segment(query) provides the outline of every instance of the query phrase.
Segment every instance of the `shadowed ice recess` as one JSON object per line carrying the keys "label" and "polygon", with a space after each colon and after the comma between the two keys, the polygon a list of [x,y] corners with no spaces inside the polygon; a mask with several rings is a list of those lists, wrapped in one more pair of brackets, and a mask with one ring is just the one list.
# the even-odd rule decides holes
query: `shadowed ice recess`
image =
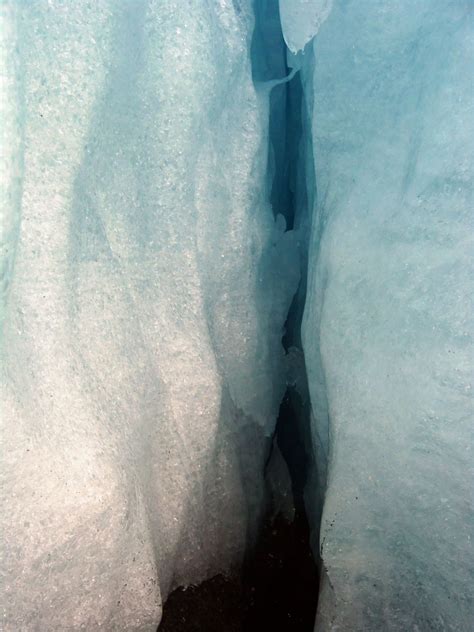
{"label": "shadowed ice recess", "polygon": [[155,632],[171,590],[238,571],[256,542],[265,516],[308,513],[314,557],[320,561],[321,579],[316,632],[469,632],[473,621],[472,490],[472,207],[474,4],[461,0],[248,0],[1,0],[0,13],[2,149],[1,153],[0,320],[2,458],[2,629],[6,632],[118,631]]}

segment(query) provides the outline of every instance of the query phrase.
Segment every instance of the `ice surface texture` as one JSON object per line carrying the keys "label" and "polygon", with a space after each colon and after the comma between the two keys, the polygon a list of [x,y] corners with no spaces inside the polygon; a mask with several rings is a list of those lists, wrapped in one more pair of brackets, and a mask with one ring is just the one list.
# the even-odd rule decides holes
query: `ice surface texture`
{"label": "ice surface texture", "polygon": [[17,70],[9,71],[5,105],[10,172],[3,191],[8,198],[6,294],[2,344],[2,396],[4,500],[2,514],[4,631],[104,630],[153,631],[159,622],[162,600],[173,586],[201,580],[239,561],[254,532],[262,505],[264,453],[285,387],[281,341],[283,325],[298,279],[293,236],[275,223],[264,184],[267,161],[268,94],[256,94],[249,61],[253,19],[249,0],[32,1],[3,3],[5,62]]}
{"label": "ice surface texture", "polygon": [[312,130],[318,203],[313,216],[308,290],[303,339],[314,414],[313,427],[316,450],[329,455],[328,484],[323,513],[320,544],[326,574],[316,630],[427,632],[471,629],[473,572],[471,495],[472,489],[472,280],[473,34],[473,3],[460,1],[417,0],[337,2],[303,57],[306,98],[314,103]]}
{"label": "ice surface texture", "polygon": [[[286,383],[281,333],[299,279],[296,237],[304,245],[311,226],[303,341],[312,412],[312,437],[316,465],[305,495],[325,571],[316,630],[356,632],[466,632],[472,623],[471,479],[471,266],[473,118],[472,105],[473,3],[459,0],[279,0],[283,36],[292,54],[286,59],[273,2],[242,0],[4,0],[1,4],[2,153],[1,158],[2,231],[0,247],[3,459],[2,512],[3,631],[107,630],[155,631],[163,599],[173,586],[195,582],[238,563],[254,535],[263,500],[263,460]],[[292,347],[287,365],[297,367],[290,384],[306,384],[302,351]],[[269,198],[297,229],[286,232],[282,215],[275,222]],[[301,284],[293,317],[301,313],[305,286]],[[260,41],[253,40],[254,7],[260,22]],[[301,116],[285,122],[302,94]],[[319,544],[317,540],[322,494],[327,482]],[[296,171],[281,151],[300,157]],[[274,180],[290,170],[290,188]],[[287,89],[288,66],[299,73]],[[292,192],[296,209],[281,200]],[[286,471],[281,462],[273,462],[273,471]],[[269,80],[274,87],[271,118]]]}

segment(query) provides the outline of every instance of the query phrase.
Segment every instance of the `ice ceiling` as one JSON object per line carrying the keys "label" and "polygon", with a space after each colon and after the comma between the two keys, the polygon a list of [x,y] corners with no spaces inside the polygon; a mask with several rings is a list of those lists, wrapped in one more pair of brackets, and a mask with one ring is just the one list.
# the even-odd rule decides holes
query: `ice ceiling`
{"label": "ice ceiling", "polygon": [[155,632],[169,590],[235,568],[254,540],[268,501],[263,471],[282,398],[289,384],[305,400],[311,425],[312,470],[305,491],[316,553],[320,552],[323,578],[316,631],[468,631],[472,623],[472,307],[473,3],[462,0],[279,0],[162,0],[3,0],[1,5],[2,147],[1,319],[3,628],[4,632],[82,630]]}

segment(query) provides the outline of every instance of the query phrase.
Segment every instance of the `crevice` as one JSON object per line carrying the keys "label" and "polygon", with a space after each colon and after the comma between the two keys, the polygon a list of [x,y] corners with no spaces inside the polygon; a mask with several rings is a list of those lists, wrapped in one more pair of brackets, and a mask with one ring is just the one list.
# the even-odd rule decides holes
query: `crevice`
{"label": "crevice", "polygon": [[283,38],[277,0],[254,0],[255,26],[251,49],[253,79],[255,85],[266,90],[268,95],[268,158],[266,186],[274,217],[284,216],[287,231],[295,231],[298,238],[300,261],[300,280],[286,319],[282,341],[288,365],[288,385],[281,403],[278,417],[263,472],[267,488],[266,513],[255,547],[248,551],[241,573],[228,576],[219,575],[196,586],[176,589],[166,601],[160,632],[182,632],[223,630],[252,632],[266,629],[301,632],[313,632],[319,591],[320,562],[317,548],[313,546],[320,539],[314,525],[318,522],[320,490],[311,490],[311,529],[305,497],[308,481],[312,489],[318,482],[311,431],[311,410],[301,332],[306,295],[309,226],[314,192],[309,190],[306,169],[312,169],[312,145],[308,137],[308,115],[301,78],[296,65],[292,69],[287,62],[288,50]]}

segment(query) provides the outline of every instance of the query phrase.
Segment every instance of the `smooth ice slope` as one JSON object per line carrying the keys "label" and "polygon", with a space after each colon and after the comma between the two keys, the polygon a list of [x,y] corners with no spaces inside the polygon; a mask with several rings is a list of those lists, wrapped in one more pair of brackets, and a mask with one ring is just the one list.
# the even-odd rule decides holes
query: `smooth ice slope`
{"label": "smooth ice slope", "polygon": [[[472,462],[472,315],[471,311],[472,275],[473,40],[473,6],[471,2],[431,0],[386,2],[338,0],[314,41],[314,57],[305,54],[304,86],[309,104],[314,98],[313,141],[318,202],[313,219],[308,290],[304,326],[304,347],[314,413],[313,425],[316,448],[329,453],[329,470],[321,533],[321,552],[326,574],[316,630],[427,632],[453,630],[464,632],[472,628]],[[328,396],[329,430],[325,416],[324,396]]]}
{"label": "smooth ice slope", "polygon": [[[280,217],[278,228],[266,199],[268,92],[257,95],[252,81],[249,52],[253,26],[250,1],[212,0],[37,1],[3,3],[9,68],[6,106],[11,174],[4,188],[9,196],[6,275],[9,287],[2,338],[3,508],[3,630],[100,630],[154,631],[159,621],[162,599],[173,586],[197,581],[237,563],[252,538],[263,503],[263,457],[284,389],[282,328],[298,279],[293,237]],[[12,254],[21,217],[16,257]]]}

